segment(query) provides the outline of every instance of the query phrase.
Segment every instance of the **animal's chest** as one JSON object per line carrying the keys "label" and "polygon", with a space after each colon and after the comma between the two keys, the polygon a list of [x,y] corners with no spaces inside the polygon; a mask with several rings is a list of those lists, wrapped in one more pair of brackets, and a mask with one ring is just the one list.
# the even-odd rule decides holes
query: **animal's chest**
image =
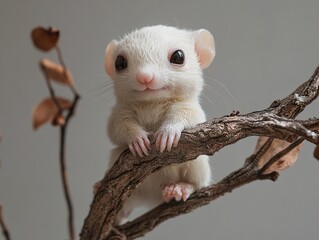
{"label": "animal's chest", "polygon": [[139,124],[144,127],[146,131],[153,131],[153,132],[157,131],[159,127],[160,127],[167,117],[169,112],[170,105],[168,104],[150,104],[148,105],[140,106],[134,110],[135,117]]}

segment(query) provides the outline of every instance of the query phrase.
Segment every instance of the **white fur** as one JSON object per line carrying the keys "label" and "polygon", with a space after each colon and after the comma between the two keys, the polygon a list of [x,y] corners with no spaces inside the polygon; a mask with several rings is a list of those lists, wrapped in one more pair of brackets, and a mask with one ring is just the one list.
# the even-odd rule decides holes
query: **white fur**
{"label": "white fur", "polygon": [[[202,69],[210,64],[215,55],[215,49],[212,35],[206,30],[191,31],[160,25],[142,28],[126,35],[118,41],[113,40],[107,47],[105,65],[107,72],[114,82],[114,89],[117,102],[108,121],[108,134],[112,142],[117,146],[112,153],[110,165],[114,163],[121,152],[129,147],[134,154],[141,155],[147,154],[149,144],[148,135],[154,132],[156,139],[156,145],[161,151],[170,150],[172,146],[177,144],[182,130],[188,128],[205,121],[205,115],[199,103],[199,96],[203,87]],[[208,185],[211,179],[211,174],[207,156],[200,156],[196,160],[173,166],[166,167],[148,176],[145,180],[134,192],[127,203],[119,214],[118,223],[122,223],[134,207],[152,202],[157,204],[163,201],[161,191],[162,185],[183,183],[181,186],[192,186],[184,191],[188,194],[174,197],[178,200],[185,198],[195,190]],[[181,65],[172,64],[169,60],[171,54],[180,48],[185,54],[185,63]],[[114,68],[114,61],[119,54],[125,57],[129,66],[118,73]],[[148,86],[138,79],[141,72],[152,77]]]}

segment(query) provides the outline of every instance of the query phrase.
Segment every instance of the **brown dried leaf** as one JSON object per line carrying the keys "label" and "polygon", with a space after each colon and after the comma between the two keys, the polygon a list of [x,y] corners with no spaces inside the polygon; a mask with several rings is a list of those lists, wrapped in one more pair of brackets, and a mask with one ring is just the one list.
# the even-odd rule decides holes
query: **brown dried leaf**
{"label": "brown dried leaf", "polygon": [[59,31],[57,28],[50,27],[46,29],[42,27],[37,27],[32,30],[31,35],[34,45],[39,49],[43,51],[48,51],[55,47],[57,44],[59,37],[60,32]]}
{"label": "brown dried leaf", "polygon": [[319,145],[317,145],[315,149],[313,154],[316,159],[319,160]]}
{"label": "brown dried leaf", "polygon": [[[302,146],[302,144],[300,144],[283,157],[270,166],[264,173],[265,174],[269,174],[269,173],[277,171],[278,172],[286,169],[294,164],[297,159],[298,156]],[[290,145],[290,143],[286,141],[278,139],[274,139],[270,147],[263,157],[259,160],[258,165],[259,168],[263,167],[272,157]],[[268,139],[268,137],[259,137],[259,138],[256,145],[254,153],[256,153],[260,148]]]}
{"label": "brown dried leaf", "polygon": [[74,81],[71,73],[68,69],[64,69],[64,67],[59,64],[57,64],[48,59],[42,59],[40,62],[40,66],[44,72],[45,71],[47,74],[48,78],[62,84],[73,85],[74,85]]}
{"label": "brown dried leaf", "polygon": [[[33,129],[35,130],[41,126],[49,121],[54,119],[59,113],[58,107],[56,105],[52,98],[46,98],[35,107],[32,114],[33,122]],[[72,104],[70,100],[64,98],[58,97],[57,96],[57,100],[62,108],[62,109],[66,109],[70,108]]]}

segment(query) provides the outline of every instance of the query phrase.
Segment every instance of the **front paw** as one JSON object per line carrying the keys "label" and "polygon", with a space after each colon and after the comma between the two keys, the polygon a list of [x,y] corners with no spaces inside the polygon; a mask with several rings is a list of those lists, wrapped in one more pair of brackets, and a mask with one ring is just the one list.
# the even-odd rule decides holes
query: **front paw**
{"label": "front paw", "polygon": [[183,127],[182,125],[176,125],[166,125],[160,128],[155,134],[155,136],[156,142],[155,142],[157,149],[159,149],[161,153],[166,149],[169,151],[171,150],[174,145],[175,148],[178,144],[181,134]]}
{"label": "front paw", "polygon": [[148,151],[150,148],[150,142],[148,138],[149,133],[145,132],[146,131],[141,131],[134,136],[130,138],[128,142],[128,146],[130,150],[134,156],[138,155],[141,157],[145,156],[143,155],[148,155]]}

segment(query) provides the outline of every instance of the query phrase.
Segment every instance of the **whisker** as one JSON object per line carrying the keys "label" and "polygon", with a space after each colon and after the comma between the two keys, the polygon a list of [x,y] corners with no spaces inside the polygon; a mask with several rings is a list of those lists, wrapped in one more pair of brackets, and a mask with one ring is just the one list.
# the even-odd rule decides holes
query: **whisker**
{"label": "whisker", "polygon": [[[86,100],[91,101],[93,100],[94,105],[99,107],[103,105],[104,106],[107,104],[109,104],[110,100],[114,99],[113,91],[113,81],[107,80],[105,80],[105,75],[102,77],[104,78],[102,83],[101,81],[91,88],[87,90],[83,94],[83,98],[88,99]],[[110,93],[112,94],[107,94]]]}
{"label": "whisker", "polygon": [[107,91],[111,90],[113,85],[113,83],[111,82],[102,82],[98,84],[94,87],[88,90],[87,91],[87,95],[92,96],[100,95]]}
{"label": "whisker", "polygon": [[[235,104],[232,104],[222,94],[210,85],[207,82],[207,80],[204,84],[204,88],[206,88],[211,92],[213,93],[213,96],[217,96],[229,109],[229,110],[233,110],[231,106],[236,104],[236,100],[235,98],[230,92],[222,83],[215,79],[207,76],[203,76],[205,78],[209,80],[211,80],[217,83],[231,98],[232,100],[231,102]],[[201,74],[196,72],[192,73],[193,72],[187,72],[189,73],[184,73],[188,78],[195,77],[200,77],[202,76]],[[213,103],[208,94],[203,93],[203,96],[211,103]],[[176,78],[180,77],[179,73],[170,73],[171,76]],[[184,84],[188,84],[192,85],[191,81]]]}
{"label": "whisker", "polygon": [[204,77],[210,80],[212,80],[221,86],[229,95],[233,100],[234,102],[238,101],[236,99],[226,87],[226,86],[221,83],[221,82],[214,78],[210,77],[206,75],[204,75]]}
{"label": "whisker", "polygon": [[213,88],[210,86],[206,84],[205,87],[208,90],[214,94],[211,96],[217,96],[222,102],[223,103],[227,106],[228,109],[229,107],[229,111],[233,110],[230,103],[229,102],[225,97]]}
{"label": "whisker", "polygon": [[202,95],[208,100],[209,103],[210,101],[210,104],[214,105],[214,103],[203,91]]}
{"label": "whisker", "polygon": [[[227,88],[226,86],[216,79],[207,75],[203,75],[204,79],[206,79],[211,80],[215,82],[220,86],[221,86],[221,88],[225,90],[228,95],[232,98],[233,102],[236,102],[237,101],[235,97],[232,94]],[[184,73],[185,75],[192,76],[198,76],[196,77],[200,76],[200,74],[196,72],[194,73],[187,72],[189,73]],[[173,76],[179,77],[180,76],[179,73],[174,73],[170,72],[170,75]],[[209,86],[211,85],[207,85],[207,82],[205,86]]]}

